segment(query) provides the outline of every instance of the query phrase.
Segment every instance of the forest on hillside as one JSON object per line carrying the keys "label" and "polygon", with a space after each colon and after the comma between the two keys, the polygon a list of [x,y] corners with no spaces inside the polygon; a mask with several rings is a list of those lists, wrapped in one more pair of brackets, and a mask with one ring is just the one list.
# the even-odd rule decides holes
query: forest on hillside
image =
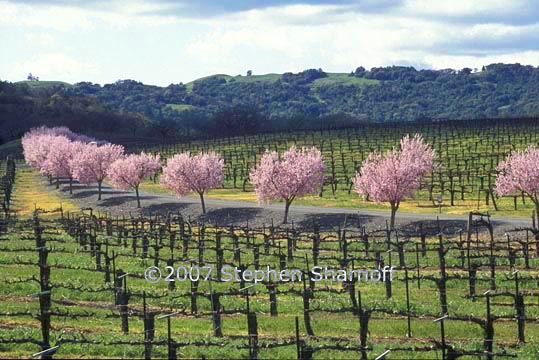
{"label": "forest on hillside", "polygon": [[430,119],[493,117],[517,115],[534,115],[539,113],[539,68],[517,64],[491,64],[476,72],[471,69],[417,70],[412,67],[393,66],[368,69],[359,66],[354,72],[337,78],[321,69],[311,69],[296,74],[288,73],[271,77],[250,75],[233,77],[216,75],[200,79],[190,84],[172,84],[166,87],[150,86],[131,80],[125,80],[103,86],[89,83],[80,83],[66,90],[68,94],[95,96],[117,110],[141,112],[152,118],[179,118],[178,114],[187,111],[201,111],[207,113],[216,113],[224,107],[235,106],[255,107],[265,116],[273,120],[301,115],[311,118],[339,114],[346,114],[355,118],[379,122],[412,121],[425,118]]}
{"label": "forest on hillside", "polygon": [[163,87],[149,85],[133,80],[122,80],[104,85],[82,82],[72,85],[60,84],[49,87],[34,87],[26,84],[0,82],[0,114],[6,124],[15,122],[18,126],[8,127],[0,136],[5,141],[18,137],[20,132],[38,123],[52,125],[66,125],[78,131],[117,131],[166,139],[207,135],[225,135],[294,129],[311,129],[350,126],[363,122],[391,122],[529,116],[539,115],[539,68],[517,64],[491,64],[479,70],[468,69],[418,70],[412,67],[395,66],[367,69],[360,67],[348,74],[327,73],[320,69],[311,69],[296,73],[254,75],[249,71],[245,76],[213,75],[187,84],[179,83]]}

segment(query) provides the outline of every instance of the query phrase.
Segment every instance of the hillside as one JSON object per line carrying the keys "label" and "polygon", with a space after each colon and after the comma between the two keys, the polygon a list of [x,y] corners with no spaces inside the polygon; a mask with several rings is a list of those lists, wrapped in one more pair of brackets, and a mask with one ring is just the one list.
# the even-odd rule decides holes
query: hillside
{"label": "hillside", "polygon": [[[215,135],[219,136],[266,131],[297,129],[313,129],[356,125],[362,121],[375,123],[431,120],[533,116],[539,114],[539,68],[514,64],[491,64],[473,73],[471,69],[417,70],[412,67],[395,66],[374,68],[367,70],[361,67],[350,73],[332,73],[317,69],[309,69],[299,73],[231,75],[219,74],[204,77],[185,84],[180,82],[163,87],[144,84],[134,80],[123,80],[104,85],[82,82],[71,85],[54,81],[21,82],[14,84],[21,96],[18,103],[28,102],[28,96],[46,98],[47,111],[54,109],[55,116],[80,110],[80,106],[72,104],[83,102],[84,109],[134,114],[151,126],[151,132],[163,138]],[[15,138],[14,134],[4,135],[4,141]],[[22,106],[8,110],[21,112]],[[133,132],[140,127],[133,124]]]}
{"label": "hillside", "polygon": [[66,94],[95,96],[116,110],[140,112],[153,119],[180,121],[184,110],[197,111],[201,114],[212,115],[224,108],[235,106],[253,107],[274,123],[299,116],[313,118],[344,114],[355,118],[378,122],[411,121],[421,119],[432,119],[494,117],[533,115],[539,113],[539,69],[532,66],[524,66],[517,64],[491,64],[476,73],[467,68],[460,70],[417,70],[412,67],[395,66],[374,68],[367,70],[361,67],[350,73],[327,73],[321,70],[312,69],[296,73],[229,76],[225,74],[207,76],[186,84],[180,83],[162,87],[146,85],[133,80],[124,80],[102,86],[90,83],[79,83],[65,89]]}
{"label": "hillside", "polygon": [[17,84],[23,84],[28,85],[29,88],[50,88],[58,86],[63,87],[68,87],[72,85],[70,84],[65,82],[59,81],[31,81],[25,80],[27,81],[21,81],[14,83]]}
{"label": "hillside", "polygon": [[100,138],[112,138],[126,135],[132,138],[152,136],[157,137],[158,133],[151,128],[151,122],[145,117],[135,113],[117,111],[94,97],[88,96],[67,96],[64,91],[71,85],[55,81],[28,81],[13,83],[0,81],[0,141],[0,159],[9,154],[20,156],[20,141],[17,141],[29,128],[43,126],[66,126],[72,129],[89,135],[104,134]]}

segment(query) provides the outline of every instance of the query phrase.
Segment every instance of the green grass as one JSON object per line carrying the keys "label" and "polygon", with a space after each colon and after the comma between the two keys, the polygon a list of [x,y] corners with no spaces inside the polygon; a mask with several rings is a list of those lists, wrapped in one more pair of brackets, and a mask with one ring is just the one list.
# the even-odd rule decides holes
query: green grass
{"label": "green grass", "polygon": [[35,208],[41,208],[48,211],[57,209],[61,207],[65,211],[76,211],[80,208],[72,202],[64,199],[54,192],[49,192],[44,184],[45,178],[40,176],[38,172],[30,168],[18,168],[16,172],[16,192],[13,197],[11,209],[16,211],[19,216],[27,217],[31,215]]}
{"label": "green grass", "polygon": [[371,79],[359,78],[351,76],[347,73],[327,73],[327,77],[322,78],[315,80],[312,84],[312,89],[316,90],[320,87],[324,86],[337,85],[353,85],[359,87],[369,85],[373,85],[379,83],[379,80]]}
{"label": "green grass", "polygon": [[241,75],[235,76],[230,79],[227,80],[230,81],[234,78],[234,81],[243,82],[254,82],[261,81],[270,82],[274,82],[280,79],[281,78],[281,74],[270,73],[270,74],[255,75],[247,76],[245,75]]}
{"label": "green grass", "polygon": [[15,83],[18,84],[25,84],[29,86],[31,88],[44,88],[56,86],[60,85],[68,87],[72,85],[70,84],[65,82],[59,81],[43,81],[39,80],[41,81],[20,81]]}
{"label": "green grass", "polygon": [[188,93],[190,93],[192,90],[193,86],[196,81],[206,80],[212,78],[223,78],[228,81],[232,76],[224,74],[213,74],[215,75],[205,76],[207,77],[202,77],[192,81],[185,84]]}
{"label": "green grass", "polygon": [[[69,290],[61,287],[53,288],[53,300],[68,300],[75,303],[71,305],[53,302],[54,311],[94,314],[90,317],[52,317],[52,344],[62,335],[66,338],[81,337],[96,342],[139,341],[143,338],[143,324],[140,318],[130,316],[129,335],[120,333],[120,319],[109,316],[118,312],[112,305],[112,292],[90,292]],[[238,350],[237,345],[244,345],[247,332],[245,314],[222,314],[222,330],[225,337],[242,336],[242,339],[219,339],[212,337],[212,324],[208,314],[211,310],[209,300],[200,298],[198,304],[202,316],[180,315],[173,318],[172,337],[178,341],[204,340],[225,345],[214,347],[185,346],[179,350],[182,357],[232,358],[247,357],[247,350]],[[38,267],[13,263],[15,253],[19,261],[36,261],[37,253],[31,250],[14,252],[0,251],[0,312],[37,311],[39,301],[26,295],[38,291],[36,282],[15,282],[38,274]],[[369,355],[381,354],[385,348],[423,346],[431,344],[431,339],[439,337],[439,325],[430,317],[412,319],[412,338],[406,338],[406,317],[375,312],[369,324],[369,343],[373,348]],[[278,318],[273,318],[268,315],[269,299],[263,286],[258,286],[259,295],[250,297],[251,310],[257,313],[260,341],[293,340],[295,333],[295,316],[302,318],[303,305],[300,297],[293,294],[278,295]],[[315,311],[312,315],[312,324],[316,335],[322,337],[335,337],[356,346],[358,334],[358,319],[349,313],[335,313]],[[48,238],[66,241],[55,245],[49,256],[49,263],[93,268],[95,261],[74,239],[64,233],[47,229]],[[496,351],[502,345],[523,357],[532,356],[537,350],[539,325],[530,321],[526,326],[527,344],[516,345],[516,326],[514,321],[497,321],[495,325]],[[135,345],[64,344],[57,356],[66,357],[86,356],[99,357],[142,357],[143,346]],[[404,284],[400,281],[393,281],[393,298],[386,300],[384,286],[380,283],[359,284],[357,289],[362,291],[362,304],[368,308],[376,306],[399,310],[405,310]],[[445,325],[447,341],[455,347],[481,350],[483,333],[479,326],[468,322],[447,321]],[[450,280],[447,291],[452,315],[484,315],[485,305],[483,300],[472,301],[463,297],[467,290],[467,282],[462,280]],[[51,268],[51,282],[58,284],[70,284],[94,289],[104,285],[102,273],[83,270]],[[0,338],[40,337],[39,322],[27,316],[0,316]],[[437,289],[432,282],[423,280],[419,291],[414,281],[410,285],[410,300],[413,310],[420,314],[436,314],[439,310]],[[190,290],[187,282],[176,282],[177,289],[164,298],[147,300],[149,308],[176,311],[189,306],[188,298],[176,296]],[[152,260],[130,255],[132,249],[114,246],[117,255],[116,267],[133,274],[140,273],[148,266],[153,264]],[[348,293],[335,294],[316,292],[315,298],[311,300],[311,308],[338,309],[349,305]],[[137,277],[129,277],[129,289],[134,293],[162,294],[167,292],[164,282],[152,285]],[[32,344],[17,345],[1,344],[0,355],[26,357],[40,349]],[[30,231],[9,234],[10,241],[1,241],[2,249],[18,249],[31,246]],[[295,354],[295,345],[278,348],[261,349],[260,356],[264,358],[292,358]],[[300,238],[297,257],[287,265],[291,268],[304,268],[303,253],[309,254],[309,238]],[[510,298],[496,298],[492,304],[492,312],[497,315],[514,314]],[[316,358],[357,358],[357,352],[324,351],[316,353]],[[221,303],[225,309],[244,308],[245,300],[235,296],[223,296]],[[396,357],[431,358],[438,356],[433,352],[418,353],[396,351],[391,354]],[[501,270],[497,284],[499,291],[511,291],[513,284]],[[334,343],[323,339],[308,338],[302,320],[300,320],[300,335],[312,345]],[[155,335],[157,341],[166,339],[166,321],[156,321]],[[337,244],[328,242],[334,235],[326,234],[330,236],[323,245],[328,249],[321,255],[330,256],[338,253]],[[539,316],[539,307],[535,306],[533,298],[527,298],[528,305],[526,315],[531,318]],[[422,265],[437,266],[437,254],[430,252],[420,260]],[[448,254],[448,273],[459,273],[451,267],[460,261],[454,257],[459,251],[454,250]],[[237,288],[238,284],[214,282],[213,289],[217,291]],[[166,357],[166,347],[155,345],[153,352],[154,357]],[[141,309],[141,297],[131,297],[130,309]],[[98,241],[109,239],[111,246],[116,244],[115,238],[98,231]],[[279,289],[301,289],[301,284],[282,284]],[[522,281],[522,289],[532,289],[536,284],[532,281]],[[277,267],[274,259],[262,256],[262,262]],[[437,275],[436,268],[422,270],[423,275]],[[231,240],[224,236],[222,246],[229,249],[232,245]],[[160,256],[165,259],[171,255],[166,247],[161,249]],[[406,254],[407,264],[415,264],[414,254]],[[208,282],[201,282],[198,290],[208,292]],[[521,271],[522,276],[537,276],[537,271]],[[204,259],[209,262],[213,261],[214,252],[208,251]],[[189,257],[197,257],[197,251],[193,242]],[[484,291],[486,282],[478,282],[478,293]],[[385,248],[385,243],[373,244],[372,250]],[[352,254],[359,250],[352,242],[349,249]],[[487,278],[488,271],[479,272],[479,278]],[[435,238],[426,240],[430,246],[436,242]],[[537,259],[532,259],[532,269],[538,265]],[[517,259],[517,266],[522,267],[522,259]],[[226,250],[225,255],[230,260],[231,252]],[[339,289],[340,284],[326,284]],[[213,236],[207,235],[207,241],[212,242]],[[247,262],[250,255],[244,254],[244,258]],[[327,259],[323,263],[335,262]]]}
{"label": "green grass", "polygon": [[261,81],[272,82],[276,81],[281,78],[281,74],[276,74],[272,73],[270,74],[254,75],[250,76],[242,75],[233,76],[225,74],[217,74],[204,77],[197,79],[186,84],[185,83],[188,94],[192,91],[193,86],[196,81],[205,80],[212,78],[220,78],[224,79],[228,82],[232,81],[245,82],[254,82]]}
{"label": "green grass", "polygon": [[[93,313],[90,317],[52,317],[51,341],[53,345],[62,333],[65,338],[84,338],[95,342],[139,341],[143,339],[143,320],[131,315],[128,335],[121,334],[119,318],[110,316],[119,312],[112,304],[112,291],[78,291],[67,289],[66,285],[95,290],[104,286],[104,273],[86,270],[95,268],[95,259],[73,238],[49,221],[44,221],[46,237],[52,246],[48,262],[78,269],[51,268],[51,282],[58,285],[53,290],[53,310],[74,313]],[[342,342],[358,345],[358,319],[350,313],[337,313],[318,311],[312,312],[312,324],[315,334],[321,338],[308,338],[303,322],[303,305],[301,297],[293,293],[278,295],[278,318],[269,316],[269,298],[265,287],[260,285],[253,288],[260,293],[250,298],[250,307],[257,315],[260,343],[293,340],[295,335],[295,317],[300,316],[300,335],[311,345],[336,343],[331,338],[340,338]],[[40,274],[36,265],[23,265],[16,262],[35,262],[38,256],[34,248],[31,228],[20,227],[0,237],[0,313],[36,312],[39,305],[37,299],[26,296],[40,290],[34,281],[19,281]],[[172,318],[172,337],[177,341],[205,340],[222,346],[188,346],[178,349],[181,357],[231,358],[246,357],[249,351],[237,347],[246,344],[247,328],[245,314],[222,314],[222,329],[225,339],[212,337],[211,308],[208,298],[198,298],[200,315],[183,314]],[[102,244],[107,241],[118,256],[114,265],[133,275],[128,278],[128,287],[133,294],[167,295],[161,298],[148,298],[148,305],[151,310],[178,311],[190,307],[189,297],[181,296],[190,292],[189,282],[176,282],[177,289],[169,293],[164,282],[152,285],[135,276],[154,263],[152,258],[141,258],[140,249],[132,256],[131,239],[127,240],[128,247],[119,246],[116,235],[108,236],[102,228],[97,231],[97,241]],[[373,348],[369,356],[380,354],[387,348],[426,346],[439,337],[439,324],[434,324],[432,316],[412,317],[412,338],[406,338],[406,317],[376,312],[370,320],[368,342]],[[501,346],[522,357],[532,357],[538,349],[539,324],[531,321],[526,324],[526,344],[517,344],[515,320],[495,321],[495,350],[500,352]],[[393,285],[393,298],[386,299],[383,283],[358,283],[355,290],[361,290],[363,307],[370,308],[375,306],[402,312],[406,307],[405,288],[402,271],[398,271]],[[67,344],[61,346],[60,357],[120,357],[141,358],[143,350],[141,345]],[[35,202],[38,207],[46,207],[49,202],[54,202],[54,191],[43,194],[40,177],[33,170],[19,169],[14,194],[15,206]],[[470,300],[464,297],[469,283],[463,279],[448,280],[447,293],[451,315],[471,315],[483,317],[485,312],[485,299]],[[453,346],[470,350],[481,349],[483,332],[478,325],[462,321],[446,321],[445,326],[447,341]],[[439,312],[438,290],[432,281],[422,280],[420,290],[414,281],[410,281],[410,301],[412,310],[420,314],[435,314]],[[14,316],[0,315],[0,338],[40,337],[39,321],[29,316]],[[311,309],[340,309],[351,304],[346,290],[339,294],[317,291],[311,302]],[[323,234],[320,264],[336,265],[340,253],[334,231]],[[305,255],[310,256],[312,244],[310,234],[304,233],[298,239],[298,248],[293,259],[287,262],[288,268],[306,268]],[[531,270],[524,270],[522,257],[515,260],[522,278],[521,289],[531,290],[537,286],[535,279],[538,275],[539,258],[531,257]],[[506,267],[497,270],[497,292],[512,291],[514,285],[502,248],[497,265]],[[0,355],[25,357],[40,350],[35,344],[0,344]],[[422,276],[438,276],[438,254],[430,250],[420,261]],[[296,349],[294,345],[284,347],[260,349],[260,358],[294,358]],[[492,313],[498,315],[512,315],[514,310],[511,297],[497,297],[492,302]],[[459,250],[454,247],[447,253],[447,271],[449,275],[467,274],[454,266],[460,265]],[[359,268],[372,266],[371,262],[362,259],[363,251],[359,242],[351,241],[348,248],[350,256],[359,257],[354,266]],[[220,304],[227,310],[245,308],[245,298],[224,295]],[[358,358],[357,351],[343,352],[326,350],[315,354],[315,358]],[[420,353],[393,351],[392,357],[421,359],[439,357],[434,351]],[[526,317],[539,318],[539,309],[533,297],[526,297]],[[478,272],[477,293],[486,291],[489,268],[483,268]],[[226,235],[221,239],[226,261],[232,263],[232,240]],[[187,258],[196,258],[199,227],[195,226]],[[166,339],[166,321],[156,321],[155,337],[157,341]],[[212,290],[225,291],[239,288],[239,284],[212,282]],[[278,258],[264,255],[261,250],[260,264],[278,268]],[[382,240],[371,243],[370,254],[380,251],[385,259],[386,243]],[[213,229],[207,229],[204,243],[211,249],[215,240]],[[142,299],[138,296],[131,296],[130,310],[142,309]],[[153,357],[166,357],[166,346],[156,345],[153,350]],[[302,283],[279,284],[279,290],[293,289],[301,291]],[[252,251],[246,246],[241,256],[245,264],[252,263]],[[405,252],[405,263],[413,267],[416,263],[415,253]],[[323,282],[316,285],[317,290],[324,287],[342,289],[339,283]],[[206,263],[215,263],[215,252],[207,249],[204,256]],[[172,253],[166,245],[160,249],[160,259],[169,259]],[[181,241],[177,242],[175,266],[181,265]],[[207,293],[211,287],[208,282],[200,281],[199,290]],[[428,248],[436,247],[437,236],[426,239]],[[262,235],[253,235],[249,241],[262,244]],[[244,231],[236,230],[241,242],[246,242]],[[278,237],[276,241],[286,250],[286,241]],[[20,213],[21,218],[27,218],[29,213]],[[399,262],[395,254],[393,264]],[[57,301],[71,301],[71,305]],[[174,223],[172,230],[179,231]]]}
{"label": "green grass", "polygon": [[181,112],[181,111],[185,111],[195,109],[196,107],[191,105],[185,104],[166,104],[165,108],[169,108],[173,110]]}
{"label": "green grass", "polygon": [[[352,85],[360,87],[367,85],[371,85],[379,83],[379,80],[371,79],[359,78],[351,76],[347,73],[326,73],[327,77],[315,80],[312,84],[311,88],[316,91],[319,87],[339,84],[346,85]],[[191,93],[194,82],[211,78],[222,78],[229,82],[233,81],[242,82],[275,82],[281,78],[282,74],[271,73],[269,74],[253,75],[249,76],[243,75],[239,75],[233,76],[225,74],[217,74],[200,78],[186,84],[187,91]]]}

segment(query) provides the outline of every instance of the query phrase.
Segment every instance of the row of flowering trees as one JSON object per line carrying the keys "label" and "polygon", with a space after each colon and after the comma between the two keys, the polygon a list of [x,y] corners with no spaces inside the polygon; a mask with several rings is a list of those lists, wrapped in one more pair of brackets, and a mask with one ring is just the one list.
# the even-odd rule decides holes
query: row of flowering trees
{"label": "row of flowering trees", "polygon": [[97,183],[98,187],[98,200],[102,199],[102,184],[107,177],[115,187],[135,190],[137,195],[137,203],[140,208],[140,202],[138,190],[141,182],[146,178],[153,175],[161,169],[159,155],[155,156],[143,153],[139,154],[125,155],[123,146],[100,142],[88,137],[74,133],[64,127],[47,128],[43,127],[31,130],[22,137],[23,153],[26,161],[30,166],[39,169],[40,173],[47,176],[51,179],[56,179],[57,189],[61,178],[68,178],[70,185],[70,193],[72,193],[72,184],[74,179],[83,184]]}
{"label": "row of flowering trees", "polygon": [[[27,163],[51,179],[56,179],[58,187],[60,177],[69,179],[71,193],[74,178],[82,184],[97,183],[99,200],[101,200],[102,185],[106,178],[115,188],[135,190],[138,208],[140,206],[139,185],[147,178],[154,175],[161,170],[160,156],[143,153],[125,155],[123,146],[97,142],[93,139],[72,132],[66,128],[49,128],[44,127],[30,130],[22,139],[24,154]],[[432,169],[435,156],[432,148],[418,134],[412,138],[408,136],[402,139],[400,148],[384,154],[372,153],[354,179],[355,191],[377,202],[389,202],[391,206],[391,226],[393,227],[396,212],[402,199],[416,191],[424,174]],[[314,147],[298,149],[294,146],[281,155],[274,151],[265,153],[258,164],[249,174],[260,204],[282,199],[285,205],[284,223],[287,221],[290,206],[296,198],[319,192],[324,182],[326,168],[320,151]],[[160,183],[180,197],[194,192],[199,195],[203,213],[207,212],[203,195],[223,184],[224,161],[218,154],[210,152],[193,155],[189,153],[177,154],[168,160],[162,170]]]}
{"label": "row of flowering trees", "polygon": [[[189,153],[176,154],[162,167],[160,156],[143,153],[125,155],[123,146],[100,142],[85,136],[73,133],[65,127],[53,128],[42,127],[30,130],[22,139],[23,151],[27,163],[51,179],[57,179],[57,188],[61,177],[69,179],[71,193],[74,178],[83,184],[95,183],[98,187],[98,199],[101,200],[102,183],[107,179],[116,188],[135,190],[138,208],[140,206],[139,185],[147,178],[154,175],[162,169],[160,183],[180,197],[194,192],[199,195],[203,213],[207,212],[203,196],[210,190],[223,186],[224,160],[217,154],[212,152],[193,155]],[[433,169],[436,157],[433,148],[418,134],[402,138],[399,148],[383,153],[371,153],[353,179],[354,191],[376,202],[388,202],[391,207],[391,228],[394,227],[396,213],[402,200],[408,196],[412,196],[418,189],[424,176]],[[290,205],[296,198],[319,192],[324,182],[326,168],[320,151],[314,147],[298,149],[294,146],[281,155],[274,151],[264,153],[258,165],[250,172],[250,179],[254,187],[259,203],[280,200],[285,204],[284,222],[287,222]],[[539,148],[531,147],[526,150],[514,153],[498,166],[499,174],[496,181],[496,191],[500,196],[519,191],[530,197],[536,206],[539,221],[539,169],[536,165],[539,161]]]}

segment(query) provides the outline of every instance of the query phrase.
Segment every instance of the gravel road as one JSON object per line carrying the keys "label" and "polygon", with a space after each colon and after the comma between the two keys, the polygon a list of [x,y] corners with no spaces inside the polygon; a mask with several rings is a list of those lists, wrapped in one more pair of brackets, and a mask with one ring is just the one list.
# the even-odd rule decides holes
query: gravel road
{"label": "gravel road", "polygon": [[[284,213],[284,205],[279,203],[260,206],[256,203],[230,200],[206,199],[207,214],[202,215],[199,197],[190,196],[179,198],[171,195],[161,194],[141,193],[142,209],[136,209],[136,198],[134,192],[114,189],[107,185],[103,186],[102,200],[97,200],[97,186],[73,184],[73,195],[69,195],[69,187],[67,183],[62,183],[58,191],[43,178],[43,184],[51,191],[59,192],[61,196],[77,203],[82,207],[91,207],[97,211],[108,212],[114,215],[124,215],[151,214],[171,212],[181,212],[183,216],[216,224],[225,225],[258,225],[281,224]],[[289,222],[297,226],[310,226],[315,220],[324,228],[331,228],[345,224],[352,227],[365,226],[369,228],[376,227],[385,227],[386,222],[389,218],[389,211],[362,209],[310,206],[296,205],[292,204],[289,215]],[[431,227],[435,226],[438,218],[444,231],[451,232],[466,228],[467,215],[433,214],[423,214],[398,212],[396,221],[399,228],[416,227],[421,223]],[[529,218],[517,217],[502,217],[492,216],[491,220],[499,232],[510,228],[531,226]]]}

